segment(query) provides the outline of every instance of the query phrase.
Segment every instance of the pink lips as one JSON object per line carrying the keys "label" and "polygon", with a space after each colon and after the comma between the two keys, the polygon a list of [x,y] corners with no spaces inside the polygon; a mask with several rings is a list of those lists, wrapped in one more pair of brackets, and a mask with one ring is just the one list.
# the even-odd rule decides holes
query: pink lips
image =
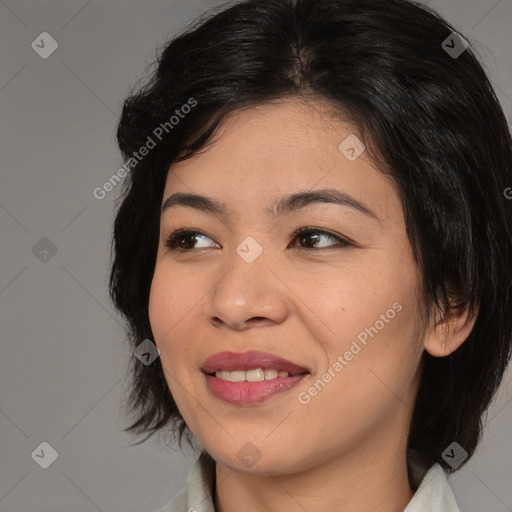
{"label": "pink lips", "polygon": [[291,374],[296,374],[310,371],[307,368],[301,367],[287,360],[269,353],[254,351],[243,352],[245,353],[227,352],[222,352],[209,357],[204,363],[202,367],[203,371],[209,374],[224,370],[226,371],[247,370],[259,368],[266,369],[275,369],[279,371],[285,371]]}
{"label": "pink lips", "polygon": [[[299,366],[287,360],[272,354],[255,351],[243,352],[245,353],[225,352],[216,354],[205,361],[202,368],[210,392],[218,398],[230,404],[243,405],[250,405],[262,402],[274,394],[290,389],[310,373],[308,369]],[[289,376],[255,382],[231,382],[216,378],[213,374],[217,371],[223,371],[248,370],[257,368],[272,369],[288,372]]]}

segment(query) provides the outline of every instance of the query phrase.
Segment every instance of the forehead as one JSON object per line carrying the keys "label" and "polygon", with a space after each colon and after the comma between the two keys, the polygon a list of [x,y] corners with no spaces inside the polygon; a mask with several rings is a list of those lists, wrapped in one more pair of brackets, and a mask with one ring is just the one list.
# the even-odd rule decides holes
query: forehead
{"label": "forehead", "polygon": [[372,209],[386,211],[401,208],[393,183],[372,164],[363,146],[354,147],[357,152],[362,151],[357,158],[347,158],[346,147],[359,140],[353,125],[334,117],[333,112],[324,104],[316,104],[295,100],[285,100],[236,111],[224,119],[213,138],[213,143],[192,158],[172,165],[167,177],[163,201],[173,192],[195,193],[217,197],[228,204],[268,204],[275,198],[297,190],[336,188],[364,201],[374,203]]}

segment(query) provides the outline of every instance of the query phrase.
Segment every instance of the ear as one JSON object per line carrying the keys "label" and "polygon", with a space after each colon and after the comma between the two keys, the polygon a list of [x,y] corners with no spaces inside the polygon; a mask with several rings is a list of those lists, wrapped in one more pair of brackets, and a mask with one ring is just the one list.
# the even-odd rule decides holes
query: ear
{"label": "ear", "polygon": [[478,306],[472,312],[468,307],[462,310],[452,310],[450,315],[445,315],[443,319],[438,309],[436,309],[432,318],[425,336],[424,349],[431,355],[435,357],[444,357],[454,352],[467,338],[470,334],[474,326],[478,313]]}

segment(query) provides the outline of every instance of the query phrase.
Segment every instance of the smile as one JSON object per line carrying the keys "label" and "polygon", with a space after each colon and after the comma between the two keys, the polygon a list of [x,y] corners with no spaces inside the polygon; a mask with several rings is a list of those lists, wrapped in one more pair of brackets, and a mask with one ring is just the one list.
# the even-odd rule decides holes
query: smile
{"label": "smile", "polygon": [[289,390],[310,374],[309,370],[276,355],[255,351],[243,352],[245,353],[223,352],[212,356],[205,361],[202,367],[202,371],[205,376],[207,387],[214,396],[227,403],[239,405],[250,405],[263,402],[275,394]]}

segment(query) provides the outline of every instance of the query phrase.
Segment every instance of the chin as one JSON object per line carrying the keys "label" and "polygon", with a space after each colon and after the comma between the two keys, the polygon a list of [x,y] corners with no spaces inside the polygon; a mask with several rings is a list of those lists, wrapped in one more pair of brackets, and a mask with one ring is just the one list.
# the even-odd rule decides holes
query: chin
{"label": "chin", "polygon": [[236,445],[241,447],[233,451],[234,441],[230,439],[225,449],[219,449],[219,444],[211,451],[207,449],[216,462],[226,467],[232,471],[254,474],[268,475],[269,472],[274,475],[281,474],[286,474],[297,469],[297,465],[301,462],[289,458],[289,453],[297,453],[292,447],[288,448],[283,446],[275,447],[267,442],[265,447],[263,442],[259,444],[256,440],[250,441],[236,441]]}

